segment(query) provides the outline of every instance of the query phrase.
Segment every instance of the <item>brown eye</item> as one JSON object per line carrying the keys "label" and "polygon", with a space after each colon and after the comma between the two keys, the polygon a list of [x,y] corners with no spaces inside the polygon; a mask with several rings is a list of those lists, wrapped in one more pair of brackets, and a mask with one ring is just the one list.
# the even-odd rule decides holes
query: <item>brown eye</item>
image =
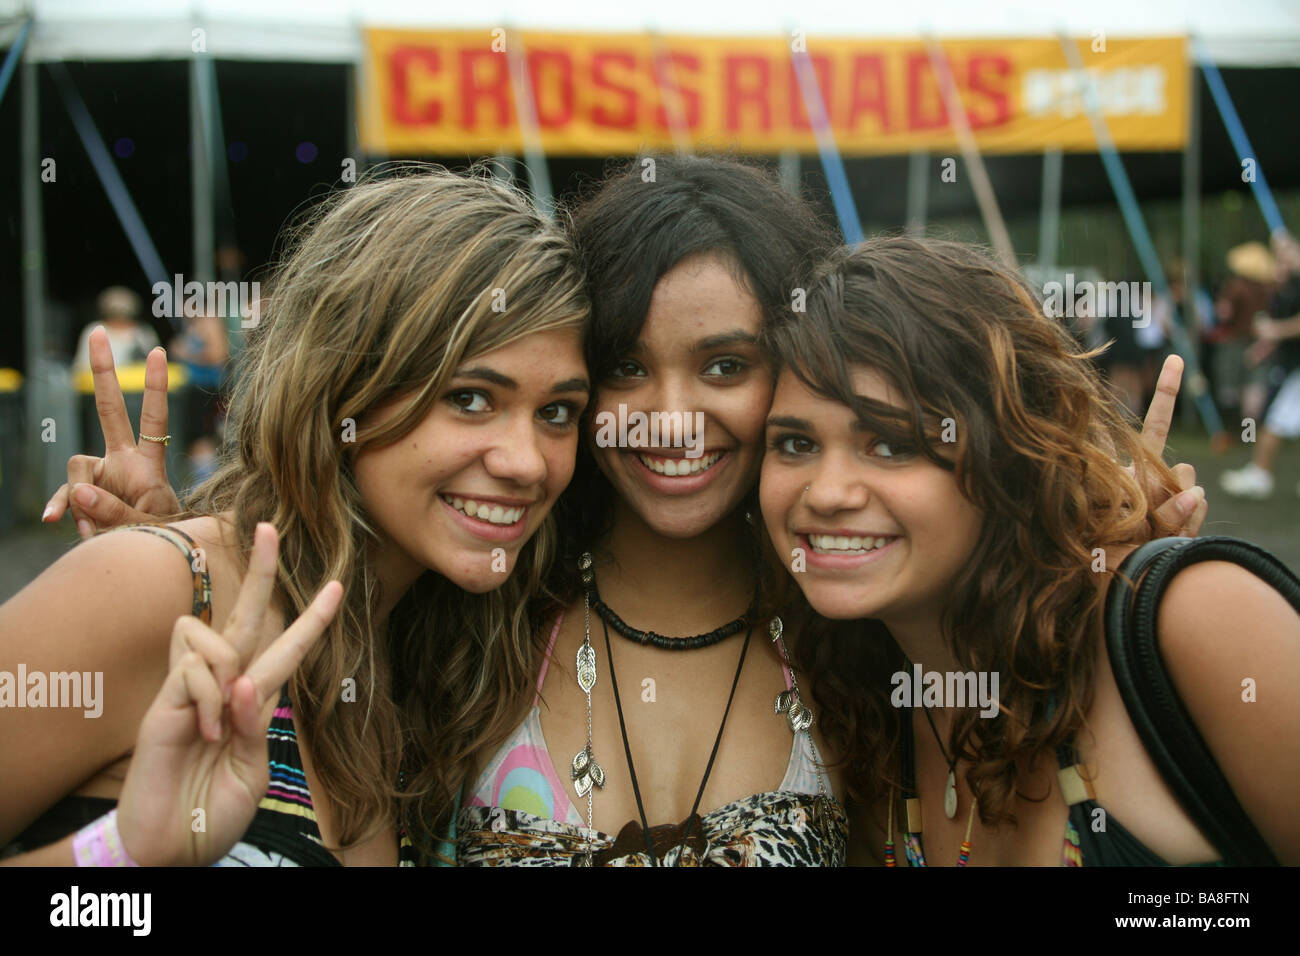
{"label": "brown eye", "polygon": [[539,417],[549,424],[563,427],[572,424],[576,419],[576,409],[570,402],[551,403],[539,410]]}
{"label": "brown eye", "polygon": [[469,413],[477,413],[486,411],[491,407],[487,396],[481,392],[473,390],[461,390],[449,394],[446,399],[454,406],[462,411]]}
{"label": "brown eye", "polygon": [[705,369],[705,374],[723,377],[730,377],[740,374],[748,367],[746,363],[734,357],[718,358]]}

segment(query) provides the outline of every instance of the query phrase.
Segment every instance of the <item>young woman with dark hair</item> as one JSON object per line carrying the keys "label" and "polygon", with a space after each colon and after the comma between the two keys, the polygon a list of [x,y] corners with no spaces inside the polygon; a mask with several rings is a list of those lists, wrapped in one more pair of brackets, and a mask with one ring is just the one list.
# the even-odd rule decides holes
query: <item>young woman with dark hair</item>
{"label": "young woman with dark hair", "polygon": [[[1116,570],[1133,549],[1173,530],[1153,508],[1147,489],[1175,490],[1175,476],[1129,426],[1064,328],[1047,317],[1024,282],[969,245],[889,237],[843,250],[819,268],[809,288],[807,314],[786,313],[764,339],[780,364],[761,482],[762,510],[775,557],[789,568],[792,554],[806,559],[792,580],[808,604],[795,617],[803,633],[799,651],[849,790],[866,808],[853,842],[879,861],[924,865],[1213,863],[1225,856],[1180,801],[1142,742],[1111,669],[1103,607]],[[1300,764],[1300,614],[1265,580],[1235,563],[1209,559],[1179,570],[1158,605],[1158,651],[1189,714],[1232,791],[1267,846],[1284,864],[1300,862],[1300,808],[1292,781]],[[989,707],[945,697],[951,675],[975,674],[993,686]]]}
{"label": "young woman with dark hair", "polygon": [[[593,329],[585,350],[595,389],[573,482],[556,507],[562,542],[550,589],[560,597],[531,709],[514,737],[488,754],[459,818],[458,859],[463,865],[495,863],[653,865],[842,864],[847,830],[837,780],[819,767],[819,737],[801,703],[793,720],[773,716],[773,700],[798,695],[779,640],[770,639],[754,530],[747,521],[762,455],[762,429],[773,381],[758,340],[764,325],[788,303],[797,268],[831,249],[831,236],[809,208],[760,169],[720,158],[660,157],[628,164],[577,208],[573,225],[593,302]],[[625,442],[611,424],[663,413],[703,424],[693,447],[629,428]]]}

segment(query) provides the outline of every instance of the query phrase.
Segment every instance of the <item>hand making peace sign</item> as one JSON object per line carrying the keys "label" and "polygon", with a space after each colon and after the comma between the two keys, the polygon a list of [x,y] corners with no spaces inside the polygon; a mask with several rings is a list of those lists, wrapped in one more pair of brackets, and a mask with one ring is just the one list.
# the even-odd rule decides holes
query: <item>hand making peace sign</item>
{"label": "hand making peace sign", "polygon": [[[227,853],[246,831],[269,784],[267,730],[282,688],[333,618],[344,590],[336,580],[326,584],[300,617],[272,642],[262,641],[263,625],[276,577],[278,540],[274,527],[263,522],[256,529],[248,570],[223,633],[218,633],[191,616],[178,618],[171,641],[169,675],[143,719],[118,806],[118,828],[126,851],[140,865],[210,865]],[[196,831],[197,810],[202,810],[203,829]]]}
{"label": "hand making peace sign", "polygon": [[[164,443],[135,437],[117,377],[107,334],[98,328],[89,336],[89,351],[98,414],[105,445],[104,458],[76,454],[68,460],[67,483],[60,487],[48,502],[42,521],[58,521],[71,506],[80,536],[85,539],[99,529],[123,524],[150,521],[156,516],[176,514],[181,510],[176,496],[167,480]],[[157,347],[147,356],[145,386],[141,409],[140,434],[160,438],[168,434],[168,384],[166,352]],[[80,484],[88,486],[79,492],[94,494],[94,500],[83,505],[74,494]]]}

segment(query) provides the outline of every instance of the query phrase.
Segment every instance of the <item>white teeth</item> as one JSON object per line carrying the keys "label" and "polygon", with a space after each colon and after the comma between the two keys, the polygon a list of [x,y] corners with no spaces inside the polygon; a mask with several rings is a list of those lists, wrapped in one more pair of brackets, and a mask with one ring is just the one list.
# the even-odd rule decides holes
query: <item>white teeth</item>
{"label": "white teeth", "polygon": [[443,500],[448,502],[455,508],[469,516],[488,523],[503,525],[512,525],[519,521],[526,509],[522,507],[513,507],[507,508],[499,505],[481,504],[469,499],[443,496]]}
{"label": "white teeth", "polygon": [[812,534],[807,537],[814,550],[819,553],[862,554],[883,547],[890,542],[891,538],[867,536],[863,537],[855,536],[841,536]]}
{"label": "white teeth", "polygon": [[696,459],[667,459],[650,457],[642,454],[637,455],[641,462],[657,473],[673,477],[685,476],[699,473],[711,467],[721,456],[723,452],[715,452]]}

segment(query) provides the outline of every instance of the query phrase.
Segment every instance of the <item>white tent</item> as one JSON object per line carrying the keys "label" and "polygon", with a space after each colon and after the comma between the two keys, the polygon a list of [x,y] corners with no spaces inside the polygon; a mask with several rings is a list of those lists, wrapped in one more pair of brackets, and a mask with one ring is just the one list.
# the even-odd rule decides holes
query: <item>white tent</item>
{"label": "white tent", "polygon": [[0,45],[11,44],[23,19],[35,19],[29,55],[38,60],[122,60],[185,59],[191,55],[191,30],[200,25],[206,32],[207,53],[220,59],[358,63],[361,53],[361,31],[368,26],[462,29],[501,26],[562,31],[745,35],[783,33],[800,27],[808,36],[912,37],[924,31],[948,37],[1006,37],[1070,35],[1089,36],[1100,29],[1110,36],[1196,35],[1210,57],[1223,67],[1300,66],[1300,4],[1293,0],[1254,0],[1247,6],[1214,0],[1115,0],[973,3],[968,0],[925,0],[915,3],[845,3],[841,0],[806,0],[792,7],[788,0],[657,0],[652,4],[615,5],[601,0],[562,0],[541,5],[496,0],[468,4],[413,0],[112,0],[111,10],[105,0],[0,0]]}

